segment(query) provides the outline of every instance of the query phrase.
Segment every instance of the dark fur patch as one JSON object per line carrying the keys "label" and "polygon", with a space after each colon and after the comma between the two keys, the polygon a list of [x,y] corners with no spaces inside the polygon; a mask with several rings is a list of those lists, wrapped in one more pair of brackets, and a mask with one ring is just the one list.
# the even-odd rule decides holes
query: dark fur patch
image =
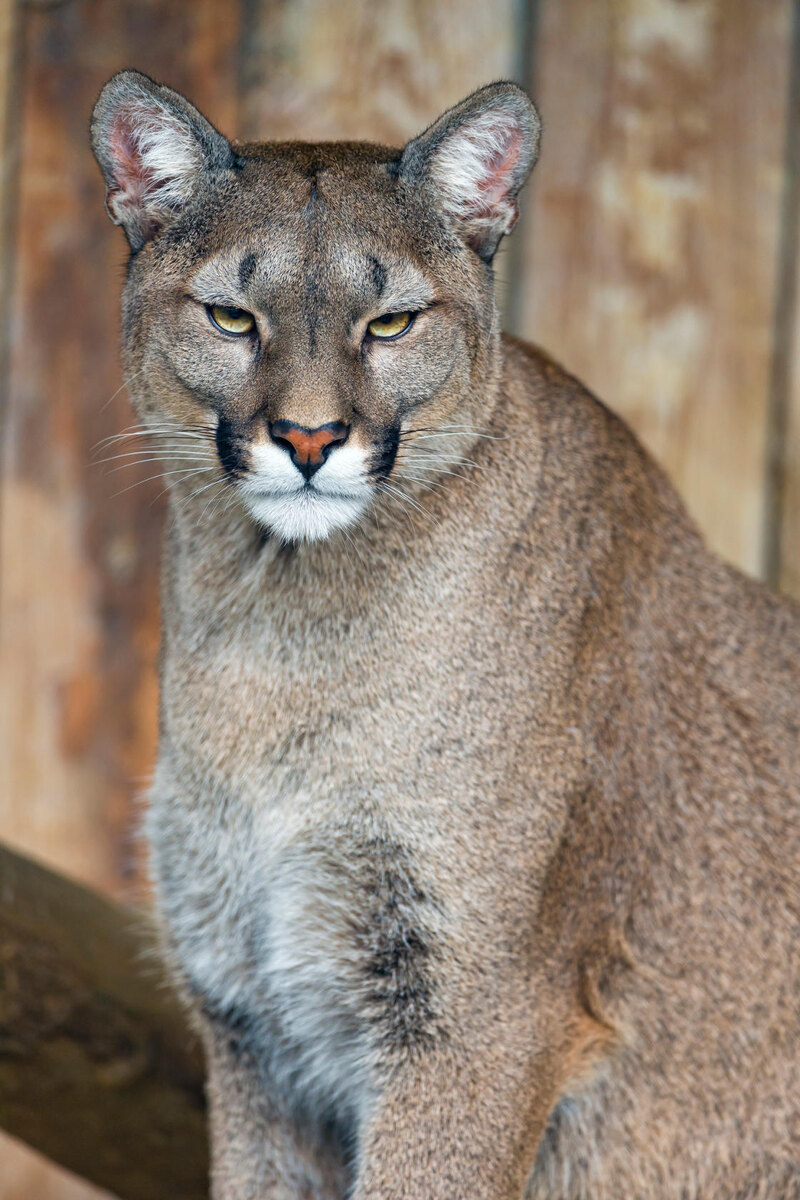
{"label": "dark fur patch", "polygon": [[373,1020],[385,1044],[404,1049],[432,1044],[434,1040],[435,1013],[432,1002],[432,985],[426,964],[432,952],[420,929],[399,922],[390,930],[385,932],[375,944],[367,964],[367,973],[373,985],[368,994],[368,1002],[375,1010]]}
{"label": "dark fur patch", "polygon": [[253,1044],[257,1044],[258,1036],[258,1019],[239,1005],[222,1005],[206,995],[202,991],[192,980],[188,980],[187,985],[202,1015],[217,1031],[223,1033],[229,1049],[234,1055],[250,1051]]}
{"label": "dark fur patch", "polygon": [[434,906],[426,893],[415,880],[402,848],[393,842],[375,839],[364,845],[365,866],[363,878],[369,904],[368,917],[359,937],[366,951],[364,969],[368,982],[367,1000],[374,1029],[387,1049],[416,1050],[429,1046],[446,1037],[437,1018],[434,1000],[437,951],[433,937],[424,926],[425,911]]}
{"label": "dark fur patch", "polygon": [[233,478],[237,477],[246,467],[246,458],[248,450],[247,440],[230,419],[220,415],[215,437],[218,455],[222,466],[226,473]]}
{"label": "dark fur patch", "polygon": [[305,211],[307,216],[314,216],[318,205],[322,207],[322,203],[319,198],[318,187],[319,174],[323,167],[323,163],[314,160],[308,167],[306,174],[310,181],[310,186],[309,195]]}
{"label": "dark fur patch", "polygon": [[377,298],[380,298],[385,288],[387,277],[386,269],[383,266],[375,257],[370,257],[370,265],[373,283],[376,291]]}
{"label": "dark fur patch", "polygon": [[239,284],[242,289],[246,289],[254,273],[257,263],[257,258],[254,253],[248,252],[243,257],[239,265]]}
{"label": "dark fur patch", "polygon": [[388,429],[381,440],[376,445],[374,461],[369,473],[381,478],[387,478],[394,464],[400,442],[400,429],[398,425]]}

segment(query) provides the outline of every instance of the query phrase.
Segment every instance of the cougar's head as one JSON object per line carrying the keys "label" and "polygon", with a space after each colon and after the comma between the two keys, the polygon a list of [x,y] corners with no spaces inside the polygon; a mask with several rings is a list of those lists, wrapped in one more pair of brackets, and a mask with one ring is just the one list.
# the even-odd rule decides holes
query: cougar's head
{"label": "cougar's head", "polygon": [[540,123],[526,95],[512,83],[491,84],[475,93],[401,150],[363,143],[231,145],[185,98],[135,72],[122,72],[105,85],[92,121],[92,145],[106,180],[108,213],[126,232],[132,250],[122,313],[126,364],[137,407],[174,466],[173,487],[186,491],[224,481],[257,522],[287,541],[317,540],[357,520],[371,505],[426,485],[457,462],[481,425],[495,380],[498,338],[491,263],[499,242],[516,221],[516,198],[535,159]]}

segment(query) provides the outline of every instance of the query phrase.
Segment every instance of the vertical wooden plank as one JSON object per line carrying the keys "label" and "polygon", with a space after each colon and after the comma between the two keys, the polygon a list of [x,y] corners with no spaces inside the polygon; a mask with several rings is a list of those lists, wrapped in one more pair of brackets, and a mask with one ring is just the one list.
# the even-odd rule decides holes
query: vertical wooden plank
{"label": "vertical wooden plank", "polygon": [[[791,327],[792,333],[791,351],[787,381],[788,385],[785,419],[780,432],[780,484],[777,513],[779,531],[777,568],[775,581],[782,591],[800,600],[800,304],[796,293]],[[800,246],[800,213],[795,211],[794,218],[797,225],[797,241]],[[800,139],[800,128],[796,128],[796,136]],[[800,272],[800,261],[796,269]]]}
{"label": "vertical wooden plank", "polygon": [[754,574],[761,569],[769,380],[790,36],[791,0],[541,0],[535,92],[544,118],[543,154],[536,172],[528,228],[522,329],[561,359],[628,420],[669,471],[714,548]]}
{"label": "vertical wooden plank", "polygon": [[495,79],[517,75],[523,65],[519,53],[522,0],[500,0],[490,5],[477,5],[471,0],[411,0],[397,4],[377,4],[370,0],[293,0],[277,4],[272,0],[246,0],[248,16],[244,25],[242,53],[243,89],[242,136],[247,138],[364,139],[400,144],[477,86]]}
{"label": "vertical wooden plank", "polygon": [[[16,96],[19,82],[18,61],[18,8],[16,0],[0,0],[0,291],[5,297],[11,294],[13,283],[13,247],[15,239],[16,195],[15,178],[19,164]],[[0,1131],[0,1200],[102,1200],[102,1196],[40,1158],[25,1146]],[[10,306],[7,306],[0,323],[0,438],[4,439],[8,406],[7,377],[10,333]],[[0,561],[6,571],[15,569],[0,552]],[[2,656],[0,663],[3,672],[7,669],[6,659]],[[0,505],[5,498],[0,488]]]}
{"label": "vertical wooden plank", "polygon": [[[16,73],[14,66],[17,37],[17,0],[0,0],[0,282],[4,295],[8,294],[10,283],[11,246],[13,241],[13,218],[14,172],[17,164],[18,142],[16,137],[15,116]],[[4,380],[6,364],[8,322],[4,319],[0,357],[0,367]],[[0,380],[0,389],[4,386]]]}
{"label": "vertical wooden plank", "polygon": [[800,600],[800,332],[800,314],[795,314],[791,394],[787,417],[783,447],[783,482],[781,493],[780,554],[777,583],[782,591]]}
{"label": "vertical wooden plank", "polygon": [[779,280],[776,299],[769,457],[768,499],[765,535],[765,572],[770,582],[800,600],[800,0],[793,0],[792,64],[785,141],[786,150],[781,243],[779,258]]}

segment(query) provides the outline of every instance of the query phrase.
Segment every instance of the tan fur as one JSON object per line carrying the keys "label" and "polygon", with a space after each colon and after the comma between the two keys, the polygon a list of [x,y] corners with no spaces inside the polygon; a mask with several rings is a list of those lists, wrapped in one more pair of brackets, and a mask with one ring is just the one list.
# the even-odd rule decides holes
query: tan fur
{"label": "tan fur", "polygon": [[[175,477],[164,558],[161,746],[149,830],[167,951],[199,1018],[208,1053],[216,1200],[520,1200],[717,1200],[800,1197],[799,1057],[800,825],[800,620],[796,608],[716,560],[705,547],[667,481],[621,422],[546,356],[498,333],[486,247],[491,216],[453,240],[414,164],[465,117],[459,113],[406,161],[408,184],[385,175],[397,153],[378,147],[239,147],[238,175],[224,161],[205,201],[139,250],[125,291],[126,359],[144,419],[196,430],[197,453],[216,471],[214,393],[236,414],[249,446],[267,437],[268,420],[350,422],[354,444],[371,445],[412,392],[390,478],[415,505],[380,490],[364,517],[324,540],[288,546],[256,527],[233,483],[195,494],[197,480]],[[386,368],[348,356],[342,312],[369,316],[355,264],[373,255],[427,283],[439,300]],[[180,298],[199,271],[231,279],[245,250],[258,259],[241,306],[269,313],[275,335],[263,364],[243,368],[238,347],[218,346]],[[425,479],[412,463],[425,446],[442,451]],[[324,208],[308,220],[311,176]],[[317,318],[315,346],[305,332],[310,304]]]}

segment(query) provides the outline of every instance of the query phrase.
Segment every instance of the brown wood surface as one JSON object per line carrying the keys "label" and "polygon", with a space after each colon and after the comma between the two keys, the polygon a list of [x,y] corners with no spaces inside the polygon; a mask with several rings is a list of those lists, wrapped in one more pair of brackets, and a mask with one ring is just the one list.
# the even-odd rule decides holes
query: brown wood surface
{"label": "brown wood surface", "polygon": [[97,1185],[108,1188],[123,1200],[202,1200],[207,1194],[207,1150],[202,1064],[199,1048],[153,957],[153,934],[136,914],[0,846],[0,1127]]}
{"label": "brown wood surface", "polygon": [[543,149],[530,200],[521,331],[542,343],[627,418],[671,474],[713,546],[753,574],[761,571],[772,327],[782,190],[792,0],[540,0],[534,93],[544,115]]}
{"label": "brown wood surface", "polygon": [[[782,590],[800,600],[800,304],[796,295],[791,328],[793,333],[789,369],[785,418],[782,423],[781,436],[782,451],[781,456],[779,506],[780,529],[778,567],[776,583]],[[800,224],[800,212],[794,216]],[[800,227],[797,240],[800,246]]]}
{"label": "brown wood surface", "polygon": [[782,241],[779,266],[780,278],[776,301],[774,334],[775,352],[773,366],[768,499],[765,534],[765,556],[770,582],[800,600],[800,0],[794,0],[794,23],[791,52],[792,72],[785,139],[786,147],[786,170],[783,183],[784,195]]}
{"label": "brown wood surface", "polygon": [[514,76],[522,66],[520,8],[513,0],[498,0],[491,4],[477,4],[469,0],[410,0],[406,3],[382,4],[369,0],[299,0],[282,4],[269,0],[250,0],[250,26],[243,41],[243,88],[241,134],[243,138],[365,139],[400,144],[473,89],[496,78]]}

